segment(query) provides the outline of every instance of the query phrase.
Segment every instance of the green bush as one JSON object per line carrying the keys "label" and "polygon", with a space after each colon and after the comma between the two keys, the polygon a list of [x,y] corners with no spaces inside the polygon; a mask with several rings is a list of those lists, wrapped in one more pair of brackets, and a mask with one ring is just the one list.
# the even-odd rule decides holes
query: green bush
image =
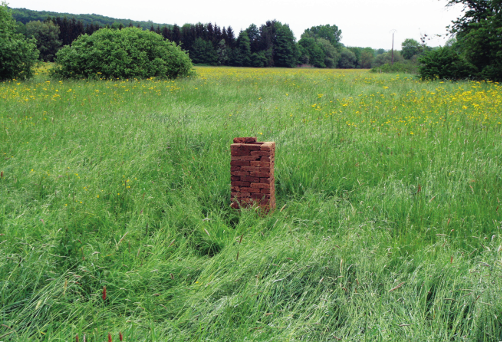
{"label": "green bush", "polygon": [[405,73],[416,74],[418,71],[418,65],[410,61],[405,61],[403,62],[396,62],[393,64],[387,63],[385,64],[371,69],[371,72],[394,73]]}
{"label": "green bush", "polygon": [[106,29],[99,30],[90,35],[82,35],[73,42],[71,46],[65,46],[56,55],[56,65],[52,75],[57,78],[147,78],[151,77],[172,78],[185,77],[193,73],[193,66],[189,56],[174,43],[168,41],[158,34],[153,32],[132,27],[120,30]]}
{"label": "green bush", "polygon": [[9,79],[24,79],[32,77],[32,68],[37,61],[39,52],[38,52],[34,39],[26,39],[22,34],[16,33],[16,24],[6,4],[2,2],[0,5],[0,80]]}
{"label": "green bush", "polygon": [[419,67],[419,76],[423,79],[446,79],[455,80],[473,78],[476,74],[476,69],[473,65],[466,61],[457,53],[453,47],[440,47],[440,48],[429,51],[422,55],[418,60],[420,64]]}

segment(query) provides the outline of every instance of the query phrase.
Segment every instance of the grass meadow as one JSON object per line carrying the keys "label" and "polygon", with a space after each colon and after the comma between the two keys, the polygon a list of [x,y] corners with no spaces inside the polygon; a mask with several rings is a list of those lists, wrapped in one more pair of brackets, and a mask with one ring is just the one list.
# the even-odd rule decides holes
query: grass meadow
{"label": "grass meadow", "polygon": [[[197,77],[179,80],[56,81],[49,79],[43,66],[33,81],[10,80],[0,84],[0,341],[251,341],[502,341],[502,85],[488,82],[422,82],[410,75],[374,74],[359,70],[197,68]],[[276,141],[276,210],[266,216],[253,209],[238,212],[230,208],[230,143],[237,136],[257,136],[259,141]]]}

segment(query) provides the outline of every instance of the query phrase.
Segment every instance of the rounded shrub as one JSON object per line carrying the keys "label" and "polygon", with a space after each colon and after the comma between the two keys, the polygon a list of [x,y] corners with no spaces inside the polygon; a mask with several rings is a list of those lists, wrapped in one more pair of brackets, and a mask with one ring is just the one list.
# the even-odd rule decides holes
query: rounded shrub
{"label": "rounded shrub", "polygon": [[38,58],[39,52],[36,47],[35,39],[27,39],[21,34],[15,32],[15,22],[10,11],[5,3],[1,1],[0,6],[0,80],[11,79],[25,79],[29,78],[34,74],[32,69]]}
{"label": "rounded shrub", "polygon": [[120,30],[108,29],[101,29],[90,35],[83,35],[78,38],[69,46],[63,47],[56,55],[56,66],[53,71],[53,77],[60,78],[145,78],[156,77],[173,79],[190,75],[193,71],[193,66],[189,56],[174,43],[166,40],[157,33],[131,27]]}
{"label": "rounded shrub", "polygon": [[419,76],[423,79],[444,79],[455,80],[471,78],[475,77],[476,73],[476,68],[460,56],[453,47],[447,47],[442,47],[424,53],[418,60],[420,64],[419,69]]}

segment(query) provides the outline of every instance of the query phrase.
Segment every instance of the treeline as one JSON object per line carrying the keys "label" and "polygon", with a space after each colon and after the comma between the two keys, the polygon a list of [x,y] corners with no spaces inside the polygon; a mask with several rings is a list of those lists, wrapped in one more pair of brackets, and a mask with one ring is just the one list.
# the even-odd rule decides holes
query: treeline
{"label": "treeline", "polygon": [[[174,25],[161,25],[150,22],[147,28],[178,44],[187,51],[194,64],[256,67],[282,67],[311,66],[321,68],[372,68],[395,62],[405,63],[416,66],[416,57],[422,48],[420,44],[412,39],[403,44],[402,54],[397,51],[391,52],[379,49],[344,46],[341,42],[342,32],[336,25],[321,25],[305,29],[298,42],[289,26],[273,19],[260,26],[252,24],[246,29],[238,33],[234,32],[231,26],[223,27],[210,23],[186,24],[182,26]],[[22,21],[17,23],[19,32],[29,37],[36,37],[41,60],[52,61],[58,49],[71,43],[82,34],[90,34],[104,27],[118,29],[134,26],[146,28],[134,21],[122,22],[110,17],[105,26],[90,20],[85,21],[76,19],[83,16],[76,16],[71,18],[58,16],[47,16],[40,21],[42,15],[54,13],[24,10],[13,10],[13,14],[23,14]]]}
{"label": "treeline", "polygon": [[[95,14],[80,14],[76,15],[72,14],[47,11],[38,11],[21,8],[10,8],[13,17],[18,23],[26,24],[31,21],[44,21],[49,17],[63,17],[74,19],[83,23],[84,26],[93,25],[101,27],[118,27],[120,24],[123,27],[131,25],[136,27],[140,27],[144,29],[148,29],[153,25],[159,25],[154,23],[151,21],[135,21],[127,19],[118,19]],[[165,24],[163,25],[170,26]]]}

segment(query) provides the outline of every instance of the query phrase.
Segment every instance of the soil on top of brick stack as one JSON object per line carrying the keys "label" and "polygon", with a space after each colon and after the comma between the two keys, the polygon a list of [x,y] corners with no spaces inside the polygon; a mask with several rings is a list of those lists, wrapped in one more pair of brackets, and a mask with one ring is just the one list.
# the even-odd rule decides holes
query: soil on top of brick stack
{"label": "soil on top of brick stack", "polygon": [[256,137],[241,137],[239,138],[234,138],[234,142],[231,146],[231,204],[232,208],[250,207],[254,205],[258,205],[267,211],[275,209],[276,204],[275,199],[275,185],[274,170],[275,148],[275,142],[257,142]]}

